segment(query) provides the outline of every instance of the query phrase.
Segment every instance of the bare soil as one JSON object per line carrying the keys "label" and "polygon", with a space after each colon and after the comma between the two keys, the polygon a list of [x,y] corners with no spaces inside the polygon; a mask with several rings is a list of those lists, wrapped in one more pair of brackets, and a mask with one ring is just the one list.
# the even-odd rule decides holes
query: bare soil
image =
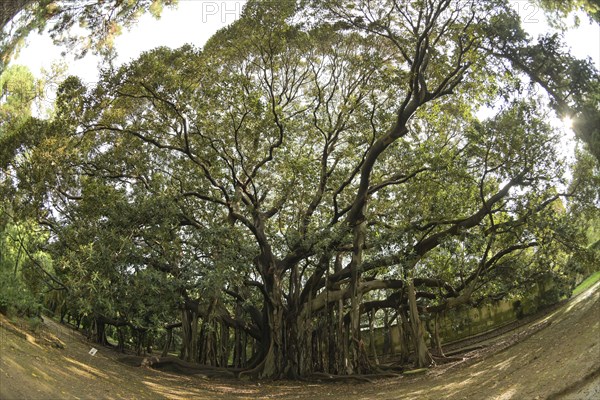
{"label": "bare soil", "polygon": [[22,322],[12,322],[0,315],[0,399],[249,399],[464,399],[600,399],[600,282],[591,288],[540,319],[480,343],[477,349],[459,355],[459,361],[438,366],[423,373],[378,380],[369,383],[345,382],[246,381],[233,378],[210,378],[202,374],[186,375],[144,367],[134,367],[117,361],[124,356],[107,348],[99,348],[95,357],[88,354],[93,345],[77,332],[45,317],[44,327],[34,334],[28,331]]}

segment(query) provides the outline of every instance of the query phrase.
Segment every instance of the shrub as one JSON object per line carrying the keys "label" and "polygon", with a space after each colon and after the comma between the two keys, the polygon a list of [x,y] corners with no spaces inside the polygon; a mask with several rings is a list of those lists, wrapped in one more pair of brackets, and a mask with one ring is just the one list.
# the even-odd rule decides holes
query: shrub
{"label": "shrub", "polygon": [[2,289],[0,292],[0,312],[8,316],[13,315],[32,317],[40,315],[42,307],[35,297],[18,277],[6,271],[0,271],[0,286]]}

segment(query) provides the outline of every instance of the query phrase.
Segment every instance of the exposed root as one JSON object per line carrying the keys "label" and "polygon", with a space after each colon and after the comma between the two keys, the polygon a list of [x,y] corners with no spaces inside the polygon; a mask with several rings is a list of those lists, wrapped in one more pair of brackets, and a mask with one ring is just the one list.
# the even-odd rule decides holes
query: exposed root
{"label": "exposed root", "polygon": [[398,364],[394,363],[395,364],[385,365],[379,365],[378,368],[379,372],[384,373],[389,373],[389,371],[400,373],[400,374],[405,371],[406,367],[406,366],[402,364]]}
{"label": "exposed root", "polygon": [[252,378],[258,378],[260,373],[263,368],[265,363],[266,363],[266,356],[263,360],[254,367],[253,368],[241,371],[237,376],[239,379]]}
{"label": "exposed root", "polygon": [[142,367],[150,367],[156,369],[165,370],[186,375],[199,375],[205,378],[215,377],[228,378],[234,377],[233,373],[223,368],[187,362],[171,356],[167,357],[159,357],[155,356],[151,357],[126,356],[116,359],[120,362],[131,366]]}
{"label": "exposed root", "polygon": [[363,383],[371,383],[377,379],[398,378],[402,376],[399,374],[382,371],[381,372],[368,374],[342,375],[337,375],[319,372],[315,372],[308,376],[308,380],[314,380],[330,382],[340,382],[355,381]]}
{"label": "exposed root", "polygon": [[461,357],[444,356],[440,356],[432,355],[432,357],[434,361],[437,365],[440,365],[453,362],[461,361],[465,358]]}
{"label": "exposed root", "polygon": [[319,372],[311,373],[308,378],[320,381],[324,380],[328,382],[345,382],[354,380],[363,383],[370,383],[374,382],[365,375],[336,375]]}
{"label": "exposed root", "polygon": [[398,378],[402,376],[401,374],[397,373],[388,372],[380,371],[382,372],[372,373],[374,374],[362,375],[364,376],[371,379],[381,379]]}
{"label": "exposed root", "polygon": [[425,373],[429,371],[431,369],[427,368],[418,368],[416,369],[408,370],[403,373],[403,375],[413,375]]}

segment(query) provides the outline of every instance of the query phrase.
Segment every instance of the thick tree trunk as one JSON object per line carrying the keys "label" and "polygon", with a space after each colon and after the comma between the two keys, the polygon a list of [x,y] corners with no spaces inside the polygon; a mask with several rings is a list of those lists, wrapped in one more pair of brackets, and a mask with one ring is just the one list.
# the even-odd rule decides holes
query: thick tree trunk
{"label": "thick tree trunk", "polygon": [[123,354],[125,351],[125,334],[123,331],[123,327],[117,327],[118,347],[118,351],[122,352]]}
{"label": "thick tree trunk", "polygon": [[[236,325],[234,332],[233,355],[233,368],[242,368],[246,367],[246,360],[247,336],[245,330],[237,326]],[[235,316],[236,320],[241,320],[243,313],[243,308],[241,302],[237,301],[235,308]]]}
{"label": "thick tree trunk", "polygon": [[379,365],[379,361],[377,351],[376,345],[375,340],[376,342],[374,327],[375,315],[375,311],[371,311],[369,314],[369,322],[370,344],[370,349],[374,360],[376,365]]}
{"label": "thick tree trunk", "polygon": [[0,4],[0,28],[4,28],[16,15],[30,5],[36,3],[32,0],[12,0],[10,1],[2,1]]}
{"label": "thick tree trunk", "polygon": [[384,309],[384,321],[383,332],[384,336],[383,349],[383,355],[394,355],[394,348],[392,345],[392,337],[390,324],[389,317],[389,313],[388,309]]}
{"label": "thick tree trunk", "polygon": [[425,342],[423,325],[419,317],[413,280],[409,278],[408,287],[408,296],[410,316],[416,360],[416,364],[419,368],[428,367],[433,363],[433,360]]}
{"label": "thick tree trunk", "polygon": [[132,332],[133,337],[134,335],[135,341],[135,351],[138,356],[142,355],[143,344],[145,333],[145,331],[132,326],[131,328]]}
{"label": "thick tree trunk", "polygon": [[198,361],[200,364],[207,365],[211,364],[211,360],[213,357],[212,349],[213,347],[213,340],[207,320],[203,320],[200,328],[199,337],[199,342],[200,344],[198,348]]}
{"label": "thick tree trunk", "polygon": [[259,378],[279,378],[283,377],[285,370],[283,355],[284,350],[283,329],[283,307],[280,277],[274,274],[273,283],[268,292],[270,298],[267,304],[267,321],[269,332],[269,339],[266,353],[261,370],[259,373]]}
{"label": "thick tree trunk", "polygon": [[219,350],[219,362],[218,366],[223,367],[227,367],[228,365],[230,351],[229,336],[229,328],[224,324],[219,324],[220,331]]}
{"label": "thick tree trunk", "polygon": [[107,342],[106,339],[106,335],[105,328],[106,330],[106,325],[103,319],[101,318],[96,318],[95,321],[95,341],[100,344],[104,346]]}
{"label": "thick tree trunk", "polygon": [[236,368],[241,368],[242,366],[241,356],[242,352],[242,346],[241,329],[235,328],[234,333],[233,359],[233,367]]}
{"label": "thick tree trunk", "polygon": [[[241,335],[241,344],[239,360],[240,360],[240,367],[244,369],[247,365],[248,361],[247,351],[248,343],[248,336],[246,332],[242,330]],[[252,344],[256,341],[252,340]]]}
{"label": "thick tree trunk", "polygon": [[442,347],[441,340],[439,333],[440,329],[440,314],[436,312],[435,316],[434,325],[434,333],[435,343],[438,355],[441,357],[445,357]]}
{"label": "thick tree trunk", "polygon": [[282,283],[284,268],[274,255],[265,231],[265,216],[255,209],[252,222],[244,222],[251,230],[259,243],[261,252],[256,261],[263,282],[262,287],[264,299],[262,336],[261,343],[260,361],[252,370],[244,371],[241,375],[249,374],[261,378],[280,378],[284,376],[288,362],[286,358],[284,322],[284,299]]}
{"label": "thick tree trunk", "polygon": [[311,320],[312,316],[310,312],[306,318],[299,316],[296,321],[288,325],[289,335],[291,339],[288,347],[289,357],[288,363],[290,368],[296,371],[290,371],[289,375],[305,375],[311,372],[310,362],[311,354],[310,355],[312,338],[311,331]]}
{"label": "thick tree trunk", "polygon": [[400,353],[400,358],[402,362],[408,361],[410,356],[409,345],[409,333],[411,329],[405,310],[401,308],[399,311],[399,318],[398,322],[399,336],[401,344]]}
{"label": "thick tree trunk", "polygon": [[182,347],[181,358],[188,362],[194,362],[198,356],[197,347],[197,317],[193,311],[187,308],[182,308]]}
{"label": "thick tree trunk", "polygon": [[350,357],[349,353],[350,347],[350,328],[349,324],[350,323],[346,324],[342,316],[340,321],[341,331],[341,337],[342,353],[341,362],[342,360],[341,368],[339,372],[342,374],[351,374],[352,372],[350,364]]}
{"label": "thick tree trunk", "polygon": [[167,328],[167,333],[163,350],[161,354],[161,357],[165,357],[167,356],[172,343],[172,327],[171,329]]}
{"label": "thick tree trunk", "polygon": [[268,272],[263,275],[264,282],[265,300],[264,314],[262,331],[263,335],[257,360],[258,364],[241,373],[240,376],[250,375],[259,378],[272,378],[277,379],[283,377],[286,371],[284,328],[284,314],[283,295],[281,283],[281,277],[277,271],[274,260],[269,265],[263,266],[263,271]]}
{"label": "thick tree trunk", "polygon": [[362,277],[361,268],[367,226],[365,218],[360,218],[360,222],[355,225],[353,231],[354,235],[352,260],[350,265],[351,271],[350,290],[351,294],[350,299],[350,343],[350,347],[348,353],[349,357],[348,374],[358,374],[370,372],[371,367],[366,354],[361,336],[360,323],[360,306],[362,302],[362,293],[360,290],[360,285]]}
{"label": "thick tree trunk", "polygon": [[216,310],[218,306],[218,299],[214,298],[211,302],[205,319],[203,320],[201,332],[202,344],[202,357],[200,361],[203,364],[214,366],[217,364],[218,360],[217,337],[215,315]]}
{"label": "thick tree trunk", "polygon": [[189,322],[189,317],[186,309],[182,309],[181,319],[182,321],[182,344],[181,348],[180,357],[183,360],[188,361],[189,359],[190,348],[191,326]]}
{"label": "thick tree trunk", "polygon": [[190,320],[191,325],[190,329],[191,333],[190,342],[190,352],[188,361],[193,362],[197,362],[199,357],[198,350],[198,314],[196,311],[192,311],[191,313],[191,322]]}
{"label": "thick tree trunk", "polygon": [[217,331],[217,324],[214,320],[209,324],[210,330],[208,333],[208,337],[210,337],[210,345],[209,347],[210,351],[208,355],[208,365],[217,366],[219,358],[219,353],[218,349],[219,347]]}
{"label": "thick tree trunk", "polygon": [[327,321],[327,336],[328,344],[327,348],[328,352],[328,357],[326,373],[337,374],[338,368],[337,358],[337,354],[340,350],[339,346],[339,342],[341,339],[338,334],[338,331],[334,328],[336,327],[336,323],[333,306],[328,306]]}
{"label": "thick tree trunk", "polygon": [[[306,369],[306,334],[305,336],[306,327],[310,322],[311,315],[310,310],[307,316],[299,312],[301,291],[302,290],[299,273],[299,267],[296,263],[291,269],[289,284],[289,304],[288,317],[285,321],[285,327],[286,351],[284,363],[286,364],[286,374],[288,378],[293,379],[303,374]],[[309,303],[313,293],[310,293],[308,303]]]}
{"label": "thick tree trunk", "polygon": [[[332,305],[332,311],[335,307],[335,316],[336,338],[334,348],[336,358],[333,371],[337,374],[340,374],[346,370],[348,359],[347,355],[346,334],[346,330],[344,324],[344,300],[341,299]],[[342,266],[343,258],[342,254],[338,253],[335,260],[334,267],[334,273],[337,273],[342,270]]]}

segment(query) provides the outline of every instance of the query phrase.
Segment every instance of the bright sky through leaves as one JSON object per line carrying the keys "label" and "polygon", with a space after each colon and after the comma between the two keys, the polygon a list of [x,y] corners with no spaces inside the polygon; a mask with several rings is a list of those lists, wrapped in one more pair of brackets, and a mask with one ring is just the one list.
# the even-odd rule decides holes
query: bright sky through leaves
{"label": "bright sky through leaves", "polygon": [[[219,29],[229,24],[239,17],[245,1],[241,0],[214,1],[210,0],[181,0],[176,8],[165,8],[158,20],[149,14],[143,15],[133,29],[126,31],[115,39],[115,47],[118,53],[117,65],[128,62],[138,57],[141,53],[159,46],[177,48],[187,43],[200,47]],[[27,66],[35,76],[42,76],[42,69],[49,70],[51,65],[63,60],[61,53],[64,49],[53,44],[49,36],[44,34],[32,34],[18,56],[12,63]],[[600,70],[600,27],[590,23],[587,17],[581,14],[579,27],[565,32],[565,40],[571,47],[573,54],[579,58],[591,57],[596,66]],[[514,7],[522,18],[524,27],[533,38],[546,33],[551,29],[547,23],[543,11],[525,0],[514,0]],[[99,57],[89,54],[81,60],[75,60],[72,54],[67,54],[64,60],[68,67],[68,74],[79,76],[88,85],[97,82]],[[564,145],[573,150],[572,140],[574,135],[570,130],[570,120],[565,119],[562,124],[568,133]],[[49,101],[53,101],[52,86],[47,91]],[[486,117],[488,113],[483,109],[479,116]],[[561,125],[561,121],[557,120],[556,124]]]}
{"label": "bright sky through leaves", "polygon": [[[245,1],[232,0],[224,1],[196,0],[181,0],[176,9],[166,8],[158,21],[149,14],[141,16],[138,24],[130,31],[126,31],[116,39],[115,46],[118,52],[118,64],[123,63],[135,58],[142,52],[160,46],[176,48],[186,43],[202,46],[218,29],[227,25],[239,16]],[[27,65],[35,75],[39,75],[41,67],[48,69],[53,62],[61,61],[61,48],[53,45],[49,36],[42,34],[31,34],[27,44],[13,63]],[[580,58],[591,57],[600,69],[600,27],[589,23],[585,16],[580,16],[580,27],[566,32],[565,39],[572,48],[574,55]],[[527,1],[516,0],[514,4],[524,22],[524,27],[534,37],[546,33],[549,29],[542,11],[534,7]],[[69,66],[69,72],[81,77],[83,81],[92,81],[96,80],[98,58],[90,55],[81,60],[75,60],[68,54],[65,60]]]}

